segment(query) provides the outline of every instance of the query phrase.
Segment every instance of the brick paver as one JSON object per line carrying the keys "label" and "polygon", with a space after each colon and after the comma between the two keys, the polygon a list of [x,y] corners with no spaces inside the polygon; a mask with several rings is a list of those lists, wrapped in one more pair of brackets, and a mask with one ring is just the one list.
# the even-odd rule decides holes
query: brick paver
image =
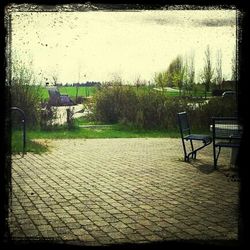
{"label": "brick paver", "polygon": [[[183,154],[180,139],[163,138],[151,139],[90,139],[54,140],[48,141],[51,147],[50,151],[41,155],[28,153],[22,158],[17,155],[12,157],[12,211],[9,221],[13,239],[47,239],[76,241],[86,245],[103,245],[115,243],[139,243],[159,241],[186,239],[209,240],[214,239],[225,240],[238,239],[239,195],[239,182],[233,182],[221,171],[213,170],[212,149],[211,145],[197,155],[197,160],[190,163],[183,162]],[[228,152],[223,151],[219,163],[223,170],[229,165]]]}

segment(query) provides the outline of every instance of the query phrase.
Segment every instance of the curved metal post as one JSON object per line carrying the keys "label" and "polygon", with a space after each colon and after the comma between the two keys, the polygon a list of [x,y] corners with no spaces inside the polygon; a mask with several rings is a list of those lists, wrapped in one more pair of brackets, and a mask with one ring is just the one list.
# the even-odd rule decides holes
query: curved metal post
{"label": "curved metal post", "polygon": [[22,118],[23,130],[23,155],[25,154],[26,144],[26,117],[24,111],[17,107],[11,107],[11,110],[15,111],[15,110],[19,112],[22,116],[23,120]]}

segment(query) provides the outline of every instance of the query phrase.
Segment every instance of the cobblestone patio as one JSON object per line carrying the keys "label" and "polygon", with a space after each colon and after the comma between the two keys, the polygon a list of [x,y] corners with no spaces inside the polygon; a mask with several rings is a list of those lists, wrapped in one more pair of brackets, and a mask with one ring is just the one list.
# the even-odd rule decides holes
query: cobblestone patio
{"label": "cobblestone patio", "polygon": [[[9,222],[13,240],[32,240],[37,239],[46,240],[51,239],[61,242],[71,241],[83,245],[106,245],[118,243],[133,243],[162,242],[173,240],[237,240],[238,236],[239,207],[239,182],[230,180],[223,171],[213,170],[212,145],[197,154],[197,160],[188,163],[183,161],[183,154],[180,139],[163,138],[151,139],[94,139],[48,140],[50,151],[40,155],[31,153],[27,153],[23,158],[18,155],[12,156],[12,210]],[[225,170],[229,163],[228,152],[222,152],[218,165]]]}

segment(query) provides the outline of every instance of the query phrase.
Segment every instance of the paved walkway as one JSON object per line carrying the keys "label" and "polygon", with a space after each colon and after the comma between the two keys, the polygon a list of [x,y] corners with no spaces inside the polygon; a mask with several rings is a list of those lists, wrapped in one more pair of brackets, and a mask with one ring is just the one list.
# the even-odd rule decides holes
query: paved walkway
{"label": "paved walkway", "polygon": [[[211,145],[197,155],[197,160],[190,163],[183,162],[183,154],[179,139],[162,138],[158,139],[89,139],[59,140],[47,141],[51,147],[50,152],[39,155],[28,152],[23,158],[14,155],[12,159],[13,182],[12,215],[10,219],[10,226],[13,239],[54,239],[61,242],[70,241],[85,245],[103,245],[115,243],[139,243],[185,239],[202,240],[235,240],[238,236],[238,228],[239,182],[231,180],[225,175],[226,171],[214,171],[212,167],[212,149]],[[222,152],[219,164],[227,166],[229,160],[225,157],[229,154]]]}

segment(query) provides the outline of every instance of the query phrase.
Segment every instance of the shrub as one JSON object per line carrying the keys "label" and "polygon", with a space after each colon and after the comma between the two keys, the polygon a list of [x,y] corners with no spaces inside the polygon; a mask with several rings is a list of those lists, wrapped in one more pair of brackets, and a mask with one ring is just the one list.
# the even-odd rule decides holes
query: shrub
{"label": "shrub", "polygon": [[212,96],[221,96],[224,91],[225,90],[217,89],[213,89],[212,92]]}
{"label": "shrub", "polygon": [[137,120],[137,125],[146,129],[159,128],[160,128],[162,124],[162,120],[164,116],[164,108],[165,96],[160,93],[151,91],[149,92],[143,92],[138,95],[139,107],[139,111],[140,109],[142,119],[139,121],[143,124],[138,124]]}
{"label": "shrub", "polygon": [[132,87],[119,85],[107,86],[97,93],[94,99],[94,114],[95,120],[103,122],[114,123],[118,122],[142,129],[178,129],[177,117],[177,113],[184,111],[188,112],[192,128],[202,130],[208,130],[211,123],[211,117],[216,116],[234,116],[237,110],[236,100],[232,98],[213,97],[207,102],[202,102],[199,100],[190,100],[187,98],[166,96],[160,92],[156,92],[152,90],[146,91],[135,91]]}
{"label": "shrub", "polygon": [[177,113],[180,112],[186,111],[186,112],[190,113],[192,109],[192,107],[188,105],[188,100],[184,99],[181,97],[170,97],[172,98],[167,98],[165,105],[166,106],[165,121],[164,120],[165,128],[168,129],[178,129],[177,117]]}
{"label": "shrub", "polygon": [[[21,62],[15,59],[12,63],[12,77],[10,83],[11,106],[15,106],[21,109],[25,112],[26,118],[26,123],[28,127],[35,127],[39,125],[40,117],[40,102],[42,98],[41,92],[42,93],[40,85],[34,86],[34,76],[32,70],[30,69]],[[16,114],[12,116],[12,126],[14,127],[18,126],[18,118]]]}
{"label": "shrub", "polygon": [[195,127],[199,128],[208,128],[208,125],[211,124],[211,118],[214,117],[231,117],[236,115],[237,111],[237,104],[235,99],[233,98],[229,98],[213,97],[209,102],[205,104],[200,106],[198,109],[194,110],[195,115],[194,122]]}
{"label": "shrub", "polygon": [[103,88],[102,90],[98,92],[99,93],[95,96],[95,100],[94,115],[96,120],[103,122],[114,123],[118,121],[118,116],[117,111],[115,107],[115,105],[118,105],[115,102],[115,93],[112,92],[114,91],[109,91],[108,88]]}
{"label": "shrub", "polygon": [[121,123],[134,126],[138,128],[151,129],[176,128],[176,116],[177,112],[188,109],[185,101],[177,97],[167,97],[161,93],[152,90],[146,91],[135,91],[131,86],[113,85],[111,86],[106,86],[94,96],[94,109],[93,109],[95,120],[103,122],[114,123],[120,122]]}
{"label": "shrub", "polygon": [[41,114],[40,127],[42,130],[46,130],[47,131],[51,130],[55,128],[55,124],[54,126],[53,121],[56,117],[56,112],[50,104],[46,104],[48,105],[43,109],[41,110]]}
{"label": "shrub", "polygon": [[116,123],[125,119],[129,121],[134,120],[136,112],[136,108],[137,102],[136,95],[133,90],[129,87],[120,85],[107,85],[98,91],[94,97],[94,107],[93,111],[96,120],[104,122],[112,123]]}

